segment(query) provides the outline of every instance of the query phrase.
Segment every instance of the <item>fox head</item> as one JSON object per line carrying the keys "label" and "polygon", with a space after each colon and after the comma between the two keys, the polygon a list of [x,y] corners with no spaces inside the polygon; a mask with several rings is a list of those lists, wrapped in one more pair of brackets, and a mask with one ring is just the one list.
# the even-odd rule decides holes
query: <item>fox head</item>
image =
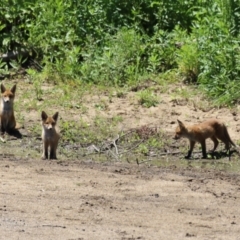
{"label": "fox head", "polygon": [[49,130],[50,131],[55,128],[57,122],[58,116],[58,112],[55,113],[52,117],[48,117],[48,116],[45,111],[42,111],[41,118],[42,116],[42,126],[43,126],[45,130]]}
{"label": "fox head", "polygon": [[176,120],[178,121],[178,125],[176,129],[174,139],[178,139],[184,136],[187,131],[185,126],[180,120]]}
{"label": "fox head", "polygon": [[16,88],[16,84],[10,89],[6,89],[4,85],[2,83],[1,86],[1,94],[2,102],[4,106],[13,105],[14,98],[15,96]]}

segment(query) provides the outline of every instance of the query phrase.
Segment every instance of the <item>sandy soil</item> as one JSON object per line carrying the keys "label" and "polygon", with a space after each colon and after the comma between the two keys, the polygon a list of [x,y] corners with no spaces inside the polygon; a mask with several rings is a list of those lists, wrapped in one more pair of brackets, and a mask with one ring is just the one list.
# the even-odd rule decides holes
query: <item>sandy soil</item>
{"label": "sandy soil", "polygon": [[[25,120],[25,128],[20,130],[23,134],[23,139],[14,139],[8,138],[6,143],[0,145],[0,195],[0,239],[67,239],[71,240],[108,239],[180,239],[188,238],[195,239],[240,239],[240,176],[237,170],[233,172],[202,167],[204,163],[197,159],[199,165],[192,167],[191,160],[182,166],[174,163],[184,156],[171,156],[175,160],[170,164],[159,167],[148,164],[127,163],[123,161],[108,161],[104,163],[98,163],[90,158],[76,160],[75,157],[70,158],[63,155],[62,144],[59,150],[58,161],[46,161],[40,160],[41,142],[38,135],[30,134],[28,130],[35,124],[39,124],[39,112],[31,110]],[[224,109],[208,109],[207,102],[204,108],[196,106],[193,102],[200,104],[202,100],[194,101],[173,98],[170,93],[161,94],[162,101],[158,106],[147,109],[140,106],[132,91],[124,98],[114,97],[101,114],[106,117],[120,115],[124,118],[118,129],[127,129],[148,124],[155,124],[162,127],[167,136],[172,136],[175,128],[177,118],[188,123],[195,123],[210,117],[215,117],[219,118],[228,124],[231,137],[237,143],[240,126],[237,106],[234,110]],[[89,110],[83,115],[75,109],[70,111],[69,118],[78,120],[78,115],[91,123],[91,118],[100,112],[94,107],[99,98],[94,96],[85,99]],[[228,158],[222,158],[220,163],[230,165]],[[169,157],[164,156],[162,161],[170,161]],[[183,140],[179,143],[187,146],[187,141]],[[234,156],[234,165],[238,160],[239,156]],[[209,158],[208,163],[214,162]],[[108,99],[107,95],[101,98]],[[176,146],[174,141],[171,146]]]}
{"label": "sandy soil", "polygon": [[0,201],[1,220],[0,225],[1,239],[183,239],[187,237],[194,239],[239,239],[240,233],[240,194],[239,187],[240,179],[239,175],[232,175],[221,172],[207,171],[192,169],[160,168],[154,167],[138,166],[131,164],[103,164],[75,162],[62,163],[38,160],[18,161],[9,159],[0,161],[1,180]]}

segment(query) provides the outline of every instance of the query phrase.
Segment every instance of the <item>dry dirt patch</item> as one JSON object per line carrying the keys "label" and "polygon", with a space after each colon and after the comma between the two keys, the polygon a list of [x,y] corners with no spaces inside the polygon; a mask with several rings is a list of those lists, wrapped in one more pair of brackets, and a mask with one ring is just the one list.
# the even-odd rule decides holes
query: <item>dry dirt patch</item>
{"label": "dry dirt patch", "polygon": [[99,164],[91,162],[75,162],[71,161],[65,162],[33,160],[26,160],[14,161],[10,159],[0,160],[1,190],[0,210],[1,214],[0,227],[1,239],[182,239],[188,237],[195,239],[238,239],[240,235],[240,208],[239,177],[219,172],[190,169],[163,168],[140,166],[133,164]]}

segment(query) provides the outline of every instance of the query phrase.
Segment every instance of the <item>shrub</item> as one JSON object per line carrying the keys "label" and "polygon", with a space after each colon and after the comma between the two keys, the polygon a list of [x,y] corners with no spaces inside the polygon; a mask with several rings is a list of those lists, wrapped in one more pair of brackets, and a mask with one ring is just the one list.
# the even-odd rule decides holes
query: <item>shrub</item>
{"label": "shrub", "polygon": [[148,108],[154,106],[156,106],[159,102],[159,100],[156,94],[152,91],[148,89],[144,90],[143,90],[138,93],[139,99],[139,103],[144,106]]}
{"label": "shrub", "polygon": [[142,67],[141,58],[143,54],[145,49],[143,43],[142,45],[141,36],[134,31],[123,28],[114,36],[109,35],[105,45],[102,49],[92,46],[88,47],[86,52],[83,52],[83,56],[84,60],[81,68],[82,80],[86,82],[91,82],[99,84],[116,85],[122,86],[128,82],[137,81],[139,74],[143,74]]}

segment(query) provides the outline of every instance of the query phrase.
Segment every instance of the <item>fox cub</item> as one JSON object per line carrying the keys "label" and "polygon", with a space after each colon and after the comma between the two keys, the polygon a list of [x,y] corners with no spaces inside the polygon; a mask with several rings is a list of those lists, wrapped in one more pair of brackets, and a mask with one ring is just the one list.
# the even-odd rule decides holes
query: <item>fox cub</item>
{"label": "fox cub", "polygon": [[58,118],[58,112],[57,112],[51,117],[50,117],[45,113],[47,112],[42,111],[41,118],[42,116],[42,131],[43,151],[42,160],[48,159],[48,148],[50,148],[50,159],[57,159],[56,152],[58,144],[60,137],[59,131],[56,126]]}
{"label": "fox cub", "polygon": [[178,139],[181,137],[188,138],[190,142],[190,148],[188,152],[188,155],[184,158],[190,158],[194,147],[196,142],[200,143],[202,147],[202,152],[203,158],[207,158],[206,147],[206,139],[210,138],[213,141],[214,145],[212,152],[214,152],[219,144],[218,139],[222,141],[225,145],[226,150],[228,151],[232,144],[235,148],[236,146],[233,142],[230,137],[227,129],[225,125],[221,122],[215,119],[211,119],[201,123],[190,126],[185,126],[182,122],[178,120],[178,126],[176,129],[176,131],[174,139]]}
{"label": "fox cub", "polygon": [[14,108],[13,110],[14,105],[14,101],[16,89],[16,84],[10,89],[6,89],[4,85],[2,83],[1,86],[1,94],[0,113],[0,117],[1,131],[1,135],[2,135],[6,132],[10,132],[15,129],[16,125],[16,122],[14,114]]}

